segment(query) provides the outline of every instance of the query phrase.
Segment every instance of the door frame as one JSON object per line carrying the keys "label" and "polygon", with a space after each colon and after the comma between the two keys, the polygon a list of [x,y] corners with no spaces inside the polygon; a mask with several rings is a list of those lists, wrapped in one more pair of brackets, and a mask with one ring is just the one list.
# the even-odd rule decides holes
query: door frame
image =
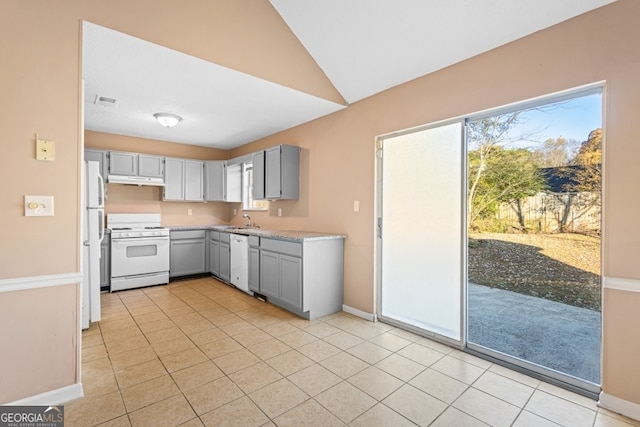
{"label": "door frame", "polygon": [[380,230],[383,204],[382,183],[383,160],[381,155],[383,148],[382,140],[462,121],[462,191],[462,209],[467,210],[468,148],[466,130],[466,121],[478,119],[503,113],[566,100],[599,92],[603,96],[601,109],[603,138],[602,143],[601,188],[601,240],[600,247],[601,257],[600,264],[601,322],[600,326],[601,338],[600,368],[602,379],[604,338],[603,314],[605,305],[603,279],[604,249],[606,242],[606,236],[604,232],[606,197],[605,191],[606,127],[606,81],[601,80],[592,83],[499,106],[452,118],[375,136],[374,142],[375,161],[374,176],[375,181],[373,230],[374,242],[374,306],[375,310],[374,319],[445,344],[517,371],[595,399],[601,391],[601,386],[554,371],[480,346],[468,343],[467,318],[468,249],[467,245],[468,237],[467,214],[462,215],[461,251],[462,255],[460,317],[461,332],[459,341],[394,320],[381,315],[382,309],[382,242]]}

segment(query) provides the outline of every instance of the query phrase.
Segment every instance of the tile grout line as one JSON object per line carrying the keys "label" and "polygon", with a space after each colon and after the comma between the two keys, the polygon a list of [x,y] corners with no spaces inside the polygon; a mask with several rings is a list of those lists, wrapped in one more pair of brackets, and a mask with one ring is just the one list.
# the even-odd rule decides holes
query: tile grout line
{"label": "tile grout line", "polygon": [[[457,409],[452,405],[471,388],[486,395],[518,408],[518,413],[513,422],[517,420],[524,411],[536,391],[540,391],[553,397],[583,408],[595,413],[594,422],[599,410],[594,410],[550,392],[540,389],[541,381],[533,387],[497,372],[491,371],[492,363],[485,367],[480,366],[464,358],[460,358],[450,352],[444,353],[421,343],[419,338],[414,340],[408,339],[404,333],[399,334],[393,333],[401,330],[394,328],[381,328],[379,333],[368,335],[374,331],[360,330],[360,336],[349,330],[371,325],[352,316],[340,313],[320,319],[313,325],[308,322],[306,327],[295,318],[278,308],[259,307],[248,302],[244,294],[234,295],[216,281],[206,282],[197,279],[193,281],[186,281],[160,288],[147,288],[124,299],[120,293],[110,298],[117,298],[118,303],[112,306],[122,306],[146,342],[146,346],[152,350],[155,357],[153,360],[159,362],[163,370],[162,376],[168,376],[177,390],[176,394],[160,400],[161,401],[180,395],[184,399],[195,416],[192,420],[196,418],[202,422],[202,417],[246,397],[270,422],[312,400],[342,422],[340,417],[315,398],[339,385],[346,385],[352,387],[375,401],[372,406],[355,416],[348,424],[353,422],[379,404],[403,418],[413,422],[403,414],[382,402],[405,386],[411,387],[445,404],[444,408],[431,422],[436,422],[450,408]],[[198,414],[193,404],[178,385],[173,375],[184,370],[205,362],[200,362],[169,372],[169,367],[162,358],[190,350],[177,350],[161,357],[155,349],[165,341],[152,343],[148,335],[168,328],[153,330],[144,332],[141,325],[166,319],[161,319],[141,323],[137,318],[154,312],[156,308],[177,330],[200,352],[205,356],[206,362],[210,362],[220,370],[222,376],[205,384],[224,378],[240,390],[241,396],[205,412]],[[366,366],[345,377],[338,375],[340,381],[314,395],[300,388],[292,381],[291,376],[314,366],[329,370],[333,375],[337,374],[320,363],[341,354],[348,355]],[[289,385],[302,392],[305,397],[304,401],[271,418],[250,395],[282,380],[286,380]],[[440,354],[436,360],[426,365],[422,362],[411,358],[407,358],[423,368],[417,373],[413,374],[405,380],[376,366],[376,365],[392,356],[406,357],[399,353],[414,344]],[[516,405],[476,387],[476,383],[489,372],[502,378],[534,389],[523,405]],[[201,346],[217,342],[220,338],[214,340],[209,343],[197,344],[192,336],[207,329],[186,332],[184,328],[203,319],[214,328],[220,330],[228,338],[238,345],[239,349],[231,351],[212,357],[203,351]],[[465,388],[450,404],[449,403],[410,383],[429,369],[450,379],[464,384]],[[380,399],[375,397],[348,380],[373,367],[399,381],[400,385]],[[232,375],[245,369],[254,367],[262,363],[279,374],[280,379],[258,388],[248,393],[231,379]],[[448,373],[434,368],[437,363],[443,360],[449,356],[462,364],[467,364],[481,370],[480,374],[469,384],[462,382]],[[285,375],[267,362],[291,351],[302,357],[312,360],[312,364]],[[159,402],[153,402],[129,412],[126,407],[123,391],[127,388],[153,380],[154,378],[123,388],[115,373],[112,356],[106,343],[112,339],[105,340],[105,331],[101,325],[97,325],[102,342],[97,345],[102,345],[117,386],[119,396],[129,423],[132,422],[131,414]],[[231,371],[224,370],[213,360],[243,350],[257,359],[254,363]],[[321,359],[312,359],[302,352],[301,348],[314,343],[324,343],[337,349],[337,353]],[[270,340],[286,346],[287,351],[264,358],[248,348]],[[222,319],[220,325],[203,315],[208,304],[214,304],[237,318],[229,321]],[[245,323],[257,332],[269,336],[266,340],[253,343],[249,341],[238,341],[237,337],[254,331],[242,331],[240,325],[234,332],[233,324]],[[387,333],[409,342],[397,348],[391,349],[372,341]],[[360,343],[345,347],[336,346],[326,339],[343,333],[359,339]],[[378,361],[376,357],[364,359],[364,353],[348,351],[364,344],[372,345],[376,354],[389,352]],[[290,341],[282,341],[282,337],[300,332],[311,335],[314,340],[293,346]],[[319,336],[304,330],[317,325],[333,327],[331,334]],[[190,313],[178,314],[170,314],[172,309],[170,302],[174,299],[190,309]],[[275,335],[267,330],[270,326],[278,323],[286,324],[292,331]],[[255,324],[250,320],[262,316],[277,319],[269,324]],[[185,317],[196,313],[200,319],[176,323],[175,318]],[[145,300],[150,302],[155,308],[147,312],[142,309]],[[139,362],[120,370],[124,370],[146,362]],[[124,330],[128,326],[123,326],[112,331]],[[470,414],[460,411],[466,415],[482,421]],[[162,306],[156,301],[163,300]],[[135,350],[135,349],[122,351],[122,353]],[[260,312],[252,315],[253,310]],[[120,311],[114,308],[114,314]],[[242,311],[244,316],[237,315]],[[116,314],[115,323],[119,320]],[[208,289],[211,292],[201,292]],[[105,323],[110,324],[108,319]]]}

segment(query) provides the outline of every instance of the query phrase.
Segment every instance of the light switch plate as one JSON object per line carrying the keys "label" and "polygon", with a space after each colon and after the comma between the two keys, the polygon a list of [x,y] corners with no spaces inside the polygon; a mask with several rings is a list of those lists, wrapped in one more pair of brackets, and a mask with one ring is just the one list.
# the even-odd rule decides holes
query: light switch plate
{"label": "light switch plate", "polygon": [[55,144],[53,141],[49,141],[40,139],[37,139],[36,150],[36,159],[39,160],[54,161],[55,155]]}
{"label": "light switch plate", "polygon": [[54,216],[54,196],[44,196],[24,195],[24,202],[25,216]]}
{"label": "light switch plate", "polygon": [[360,208],[360,202],[356,200],[356,201],[353,202],[353,211],[355,212],[359,212]]}

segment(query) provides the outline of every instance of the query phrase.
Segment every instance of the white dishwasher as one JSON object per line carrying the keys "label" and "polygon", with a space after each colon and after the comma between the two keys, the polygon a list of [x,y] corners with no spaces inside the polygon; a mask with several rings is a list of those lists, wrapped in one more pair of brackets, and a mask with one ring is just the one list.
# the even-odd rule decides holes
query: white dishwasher
{"label": "white dishwasher", "polygon": [[231,234],[230,239],[230,282],[239,289],[247,293],[251,293],[248,286],[248,236],[235,234]]}

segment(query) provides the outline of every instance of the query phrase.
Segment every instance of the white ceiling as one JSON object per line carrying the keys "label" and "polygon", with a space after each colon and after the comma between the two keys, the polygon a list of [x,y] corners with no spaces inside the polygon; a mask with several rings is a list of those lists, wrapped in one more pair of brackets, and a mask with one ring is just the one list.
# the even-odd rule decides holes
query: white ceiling
{"label": "white ceiling", "polygon": [[[233,148],[336,111],[344,106],[239,72],[115,31],[89,23],[83,22],[83,77],[85,81],[85,129],[104,132],[225,149]],[[166,128],[159,125],[152,115],[159,112],[172,113],[180,116],[184,119],[174,128]],[[94,103],[98,95],[117,99],[116,107],[106,107]]]}
{"label": "white ceiling", "polygon": [[[340,110],[345,106],[242,73],[96,25],[84,22],[83,77],[85,81],[85,129],[97,131],[225,149],[230,149]],[[356,0],[269,0],[346,101],[352,103],[397,85],[471,57],[611,2],[615,0]],[[153,113],[166,112],[182,115],[183,121],[173,128],[165,128],[156,123]],[[94,104],[97,95],[119,100],[114,108]]]}
{"label": "white ceiling", "polygon": [[352,103],[394,86],[446,67],[614,1],[609,0],[350,0],[269,0],[347,102]]}

